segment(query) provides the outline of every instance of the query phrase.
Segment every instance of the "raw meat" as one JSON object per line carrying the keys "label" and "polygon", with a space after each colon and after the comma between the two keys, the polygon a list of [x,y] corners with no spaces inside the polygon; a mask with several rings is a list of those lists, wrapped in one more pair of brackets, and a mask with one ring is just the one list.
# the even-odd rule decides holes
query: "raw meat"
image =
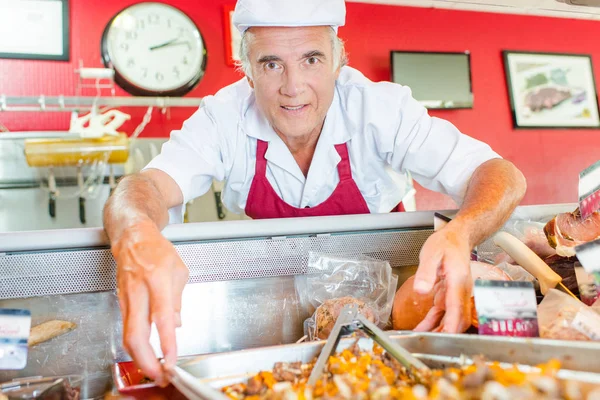
{"label": "raw meat", "polygon": [[595,240],[600,237],[600,212],[594,212],[591,216],[584,220],[581,219],[581,215],[578,209],[571,213],[563,213],[558,215],[546,224],[544,231],[550,245],[555,248],[558,255],[566,257],[571,257],[575,255],[574,247],[580,244]]}
{"label": "raw meat", "polygon": [[358,306],[358,310],[371,322],[377,323],[375,315],[371,307],[368,306],[365,302],[349,296],[327,300],[316,309],[316,336],[321,339],[327,339],[343,307],[349,304],[355,304]]}

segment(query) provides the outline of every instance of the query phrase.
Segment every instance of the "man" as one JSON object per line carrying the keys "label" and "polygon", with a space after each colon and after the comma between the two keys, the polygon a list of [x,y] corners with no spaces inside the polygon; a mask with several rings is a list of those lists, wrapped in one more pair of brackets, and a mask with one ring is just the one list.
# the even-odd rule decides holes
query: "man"
{"label": "man", "polygon": [[148,376],[164,384],[164,376],[148,341],[151,321],[156,324],[167,366],[174,364],[176,356],[175,327],[180,325],[181,294],[189,273],[173,247],[159,232],[171,220],[180,220],[184,203],[208,191],[213,179],[226,181],[222,200],[232,211],[245,211],[251,218],[266,218],[386,212],[396,208],[405,194],[397,175],[408,170],[425,187],[449,194],[462,206],[456,218],[443,229],[431,236],[422,248],[415,289],[424,293],[439,287],[437,304],[418,328],[422,330],[441,329],[451,332],[463,331],[469,325],[471,280],[468,262],[471,249],[501,226],[525,193],[524,175],[484,144],[460,133],[451,123],[428,116],[426,109],[413,99],[408,88],[387,82],[373,83],[356,70],[345,66],[344,48],[336,33],[345,20],[344,0],[238,0],[233,21],[243,35],[241,51],[243,79],[204,99],[202,106],[163,147],[162,152],[142,173],[124,178],[105,207],[105,226],[117,264],[119,296],[124,324],[124,345],[133,358]]}

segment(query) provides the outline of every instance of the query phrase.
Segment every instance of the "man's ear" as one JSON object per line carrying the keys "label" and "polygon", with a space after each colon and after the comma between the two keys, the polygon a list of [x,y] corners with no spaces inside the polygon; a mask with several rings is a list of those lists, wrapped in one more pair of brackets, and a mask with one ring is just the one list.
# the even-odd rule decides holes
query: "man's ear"
{"label": "man's ear", "polygon": [[247,79],[251,88],[254,89],[254,84],[252,79],[248,77],[247,78]]}

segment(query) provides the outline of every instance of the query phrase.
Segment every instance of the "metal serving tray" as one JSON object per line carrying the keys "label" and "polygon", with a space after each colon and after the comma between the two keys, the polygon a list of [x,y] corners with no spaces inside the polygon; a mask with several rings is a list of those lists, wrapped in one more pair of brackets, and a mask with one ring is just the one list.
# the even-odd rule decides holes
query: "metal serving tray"
{"label": "metal serving tray", "polygon": [[[513,338],[456,334],[400,332],[390,332],[391,338],[410,351],[432,368],[442,368],[468,362],[471,357],[481,355],[491,361],[496,361],[510,365],[518,364],[523,369],[554,359],[561,361],[563,369],[558,374],[559,378],[574,380],[600,386],[600,343],[536,339]],[[310,361],[317,357],[326,341],[319,341],[246,350],[187,358],[180,361],[179,366],[184,372],[196,378],[203,384],[218,388],[243,381],[262,370],[271,370],[276,362]],[[361,339],[358,344],[362,349],[371,350],[373,342],[369,339]],[[338,351],[353,345],[355,339],[341,339]]]}

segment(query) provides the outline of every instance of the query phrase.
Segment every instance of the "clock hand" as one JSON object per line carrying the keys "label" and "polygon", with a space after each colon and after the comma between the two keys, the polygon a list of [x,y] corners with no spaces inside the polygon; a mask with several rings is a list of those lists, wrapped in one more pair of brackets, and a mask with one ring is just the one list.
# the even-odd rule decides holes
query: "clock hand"
{"label": "clock hand", "polygon": [[178,37],[173,39],[172,39],[164,43],[159,45],[153,46],[149,48],[151,51],[165,47],[166,47],[175,42],[180,38]]}
{"label": "clock hand", "polygon": [[150,47],[150,49],[151,51],[162,48],[173,46],[183,45],[187,45],[189,51],[191,48],[191,46],[189,42],[187,41],[183,42],[169,41],[169,42],[156,46]]}

